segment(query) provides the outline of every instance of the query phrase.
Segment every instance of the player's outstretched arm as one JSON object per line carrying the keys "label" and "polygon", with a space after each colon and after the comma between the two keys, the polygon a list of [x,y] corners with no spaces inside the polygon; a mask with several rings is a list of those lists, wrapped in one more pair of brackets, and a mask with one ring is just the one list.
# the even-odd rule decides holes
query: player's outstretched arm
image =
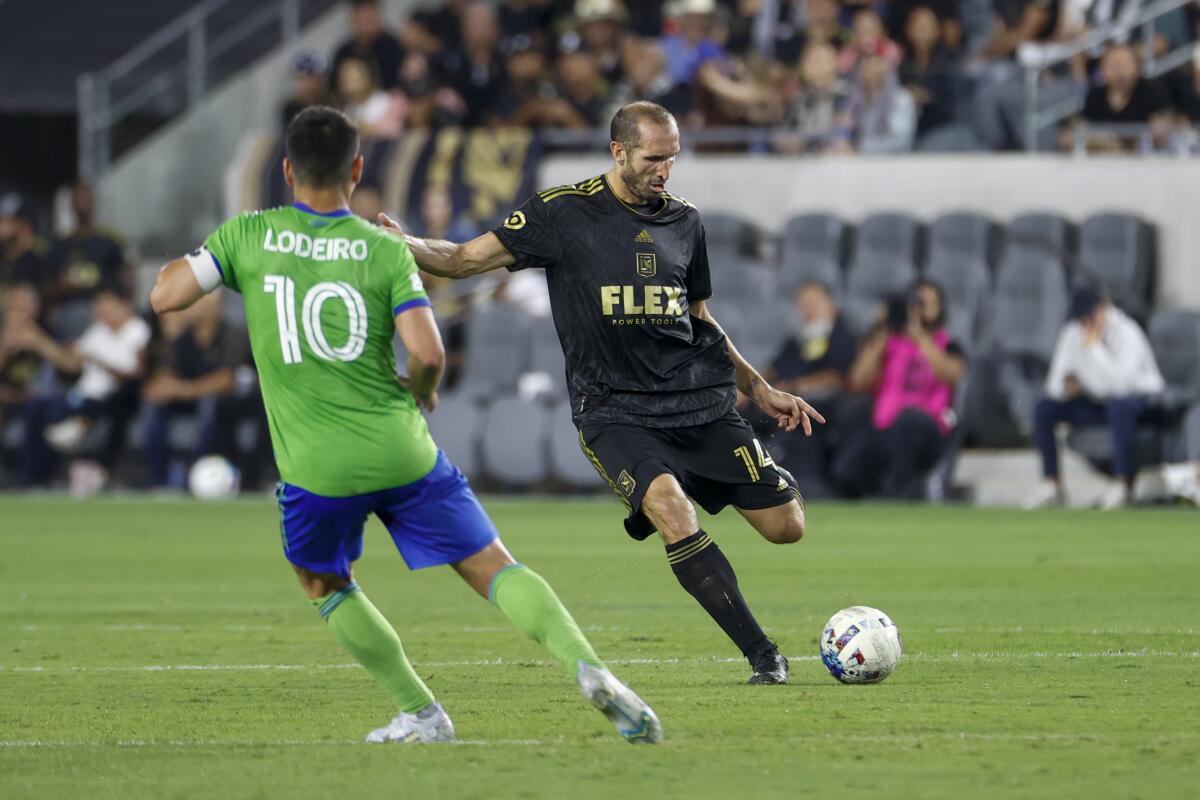
{"label": "player's outstretched arm", "polygon": [[[789,432],[801,426],[807,436],[812,434],[812,422],[825,423],[825,418],[803,399],[798,396],[775,389],[743,358],[726,334],[727,347],[735,368],[735,377],[738,389],[749,398],[765,413],[775,419],[780,427]],[[701,318],[723,331],[702,300],[690,303],[691,315]]]}
{"label": "player's outstretched arm", "polygon": [[444,346],[431,309],[426,306],[417,306],[401,312],[396,318],[395,327],[408,353],[407,366],[408,376],[400,381],[413,395],[419,405],[429,411],[435,410],[438,402],[437,389],[444,371],[445,363]]}
{"label": "player's outstretched arm", "polygon": [[200,299],[205,294],[187,260],[181,257],[170,262],[161,270],[150,294],[150,304],[154,311],[159,314],[185,309]]}
{"label": "player's outstretched arm", "polygon": [[387,215],[380,212],[377,219],[381,227],[401,236],[408,245],[419,267],[426,272],[439,277],[464,278],[512,265],[517,261],[504,247],[494,233],[488,232],[464,244],[457,244],[444,240],[424,239],[406,234],[398,223]]}

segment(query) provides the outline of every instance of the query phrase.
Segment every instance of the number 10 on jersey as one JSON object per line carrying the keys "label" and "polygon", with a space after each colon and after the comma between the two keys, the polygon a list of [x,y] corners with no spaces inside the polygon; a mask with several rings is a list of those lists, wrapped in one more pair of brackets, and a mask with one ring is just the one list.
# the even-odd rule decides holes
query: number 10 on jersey
{"label": "number 10 on jersey", "polygon": [[[308,290],[302,301],[300,319],[309,348],[318,358],[328,361],[351,362],[360,357],[365,349],[368,326],[366,305],[361,293],[346,281],[318,283]],[[264,291],[274,295],[282,354],[284,364],[297,364],[303,362],[296,312],[296,287],[293,278],[277,275],[265,275],[264,280]],[[347,309],[347,341],[338,347],[330,346],[321,323],[321,311],[326,301],[340,299]]]}

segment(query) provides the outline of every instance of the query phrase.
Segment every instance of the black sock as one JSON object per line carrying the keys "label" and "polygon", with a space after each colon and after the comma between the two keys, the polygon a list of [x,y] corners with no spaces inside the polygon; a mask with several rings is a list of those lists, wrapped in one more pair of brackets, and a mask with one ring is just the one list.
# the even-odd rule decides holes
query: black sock
{"label": "black sock", "polygon": [[747,657],[753,659],[770,648],[770,643],[743,599],[732,567],[717,545],[702,529],[680,541],[666,545],[668,560],[679,582],[697,601]]}

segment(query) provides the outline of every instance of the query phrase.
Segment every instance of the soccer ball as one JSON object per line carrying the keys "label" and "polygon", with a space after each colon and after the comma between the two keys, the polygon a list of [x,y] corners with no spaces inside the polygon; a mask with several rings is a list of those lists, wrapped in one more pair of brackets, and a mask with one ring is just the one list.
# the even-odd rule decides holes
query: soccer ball
{"label": "soccer ball", "polygon": [[895,668],[902,654],[902,647],[898,628],[884,612],[874,608],[863,606],[852,606],[836,613],[826,624],[821,638],[820,649],[822,661],[831,674],[841,682],[849,684],[877,683],[885,679]]}
{"label": "soccer ball", "polygon": [[236,495],[240,487],[240,473],[227,459],[217,455],[209,455],[200,458],[190,468],[188,478],[188,488],[193,496],[202,500],[226,499]]}

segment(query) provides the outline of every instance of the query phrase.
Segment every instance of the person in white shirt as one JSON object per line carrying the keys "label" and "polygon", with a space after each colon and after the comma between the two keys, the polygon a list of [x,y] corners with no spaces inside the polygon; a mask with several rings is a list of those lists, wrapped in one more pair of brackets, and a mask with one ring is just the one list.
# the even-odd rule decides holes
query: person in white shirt
{"label": "person in white shirt", "polygon": [[84,495],[102,486],[123,445],[128,421],[137,408],[136,382],[144,370],[144,353],[151,336],[150,326],[135,313],[130,300],[121,288],[105,287],[99,290],[94,299],[95,320],[71,346],[63,346],[36,325],[29,325],[23,333],[23,344],[62,372],[79,376],[68,392],[35,397],[25,404],[25,432],[20,455],[22,484],[33,485],[43,483],[51,477],[55,462],[53,449],[69,452],[75,450],[83,440],[92,422],[103,415],[113,421],[101,450],[99,464],[82,463],[72,466],[72,487]]}
{"label": "person in white shirt", "polygon": [[1106,510],[1122,506],[1129,502],[1135,474],[1134,447],[1137,423],[1153,418],[1156,410],[1154,399],[1163,392],[1165,384],[1148,340],[1139,325],[1094,288],[1078,288],[1072,298],[1070,319],[1059,335],[1046,382],[1046,397],[1037,404],[1034,415],[1034,440],[1042,458],[1045,483],[1031,499],[1030,508],[1064,503],[1065,497],[1059,470],[1055,425],[1063,423],[1073,426],[1107,425],[1112,432],[1114,447],[1114,483],[1098,502]]}

